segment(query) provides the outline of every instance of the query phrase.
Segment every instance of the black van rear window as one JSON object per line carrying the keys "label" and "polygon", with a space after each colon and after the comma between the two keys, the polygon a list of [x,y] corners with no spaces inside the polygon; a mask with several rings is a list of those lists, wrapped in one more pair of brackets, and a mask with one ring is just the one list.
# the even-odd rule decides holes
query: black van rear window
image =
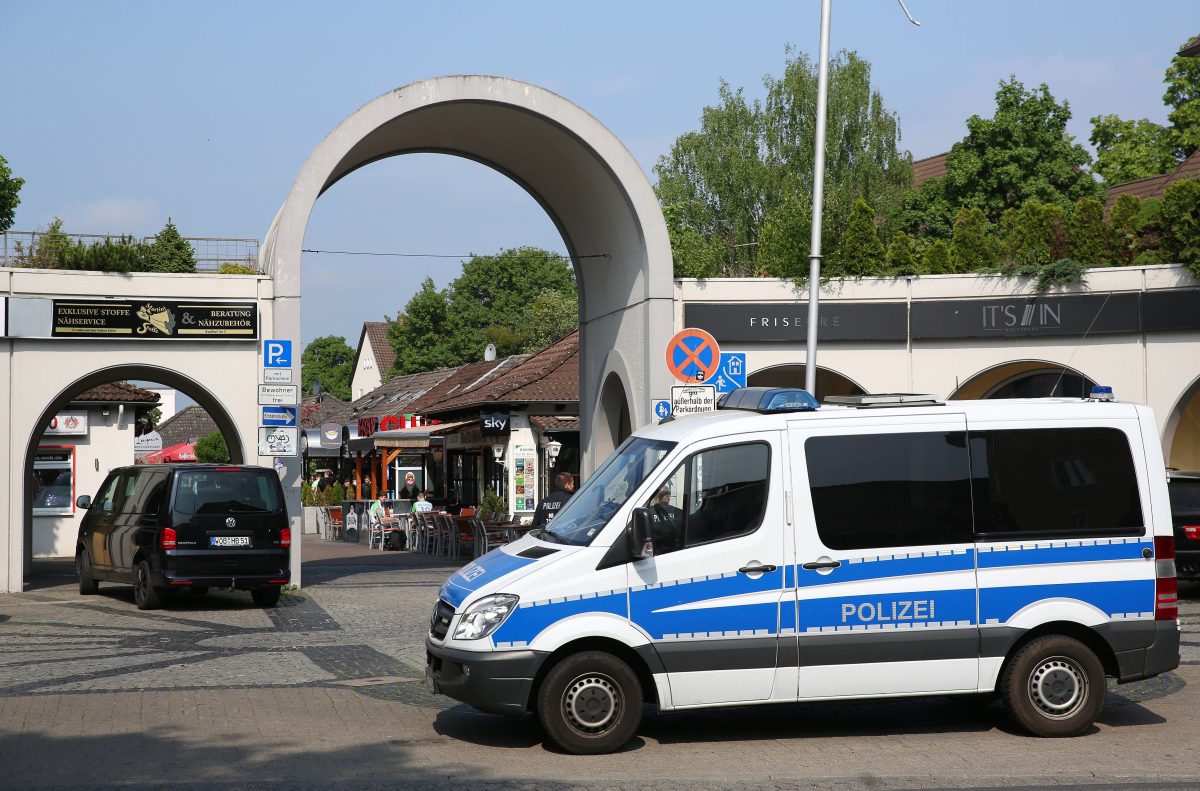
{"label": "black van rear window", "polygon": [[174,510],[189,514],[254,513],[275,513],[281,510],[281,502],[278,479],[269,471],[231,468],[185,471],[178,474]]}

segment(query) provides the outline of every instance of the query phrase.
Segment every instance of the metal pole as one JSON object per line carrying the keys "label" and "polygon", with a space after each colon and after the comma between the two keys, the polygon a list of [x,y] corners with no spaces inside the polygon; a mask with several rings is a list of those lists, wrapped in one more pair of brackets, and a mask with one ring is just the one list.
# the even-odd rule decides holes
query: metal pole
{"label": "metal pole", "polygon": [[818,73],[817,110],[815,132],[814,177],[809,281],[808,324],[806,342],[806,389],[816,396],[816,353],[818,326],[820,268],[822,258],[821,251],[827,95],[831,0],[822,0],[822,13]]}

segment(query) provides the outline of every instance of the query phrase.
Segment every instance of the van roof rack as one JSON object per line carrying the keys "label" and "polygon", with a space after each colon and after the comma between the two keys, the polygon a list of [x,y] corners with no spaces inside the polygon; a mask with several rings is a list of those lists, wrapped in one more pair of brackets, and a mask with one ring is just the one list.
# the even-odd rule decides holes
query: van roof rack
{"label": "van roof rack", "polygon": [[878,408],[908,406],[929,406],[940,405],[944,403],[931,394],[897,393],[878,393],[841,396],[826,396],[823,403],[861,408]]}

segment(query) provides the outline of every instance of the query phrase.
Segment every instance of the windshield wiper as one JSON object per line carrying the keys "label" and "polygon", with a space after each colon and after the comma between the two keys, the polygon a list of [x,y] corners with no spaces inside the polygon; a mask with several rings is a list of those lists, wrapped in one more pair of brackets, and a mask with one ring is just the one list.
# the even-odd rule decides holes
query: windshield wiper
{"label": "windshield wiper", "polygon": [[563,537],[548,528],[541,528],[534,537],[552,543],[567,543]]}

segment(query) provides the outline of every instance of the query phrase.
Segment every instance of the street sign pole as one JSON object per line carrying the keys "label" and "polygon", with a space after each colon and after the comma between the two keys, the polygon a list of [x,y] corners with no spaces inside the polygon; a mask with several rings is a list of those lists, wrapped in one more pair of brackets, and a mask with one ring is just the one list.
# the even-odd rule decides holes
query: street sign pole
{"label": "street sign pole", "polygon": [[817,106],[815,133],[814,176],[809,281],[808,320],[806,344],[805,381],[808,392],[816,397],[816,355],[818,324],[820,270],[822,257],[821,253],[823,193],[824,180],[829,47],[831,7],[831,0],[822,0],[821,32],[820,37]]}

